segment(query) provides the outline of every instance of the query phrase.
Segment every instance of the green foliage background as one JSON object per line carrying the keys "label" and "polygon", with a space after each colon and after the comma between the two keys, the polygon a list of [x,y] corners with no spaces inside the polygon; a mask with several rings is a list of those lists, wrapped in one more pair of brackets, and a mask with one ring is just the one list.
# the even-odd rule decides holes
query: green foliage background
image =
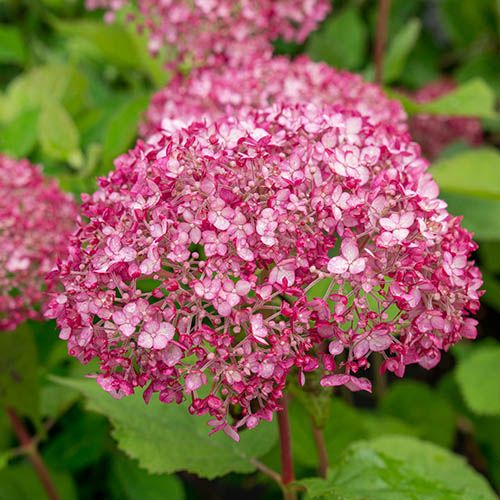
{"label": "green foliage background", "polygon": [[[474,150],[460,143],[449,146],[431,168],[453,213],[463,215],[465,226],[474,231],[480,247],[477,257],[486,279],[479,340],[455,347],[431,373],[413,367],[404,381],[390,379],[386,392],[376,399],[339,392],[334,398],[305,395],[292,385],[291,423],[298,484],[308,498],[369,499],[492,499],[500,488],[500,350],[498,330],[500,309],[500,121],[496,106],[500,93],[500,2],[496,0],[392,0],[384,76],[387,93],[402,100],[409,114],[464,115],[481,118],[486,139],[483,147]],[[54,323],[28,323],[13,334],[0,334],[0,406],[11,405],[28,420],[63,499],[121,499],[280,498],[280,490],[256,470],[255,458],[270,467],[279,467],[276,426],[270,423],[243,435],[239,446],[223,435],[208,437],[204,420],[190,417],[184,408],[153,403],[144,406],[140,394],[122,401],[111,400],[93,381],[82,378],[94,369],[67,357],[65,344],[57,339]],[[153,92],[169,81],[161,63],[169,56],[168,47],[157,60],[148,55],[144,38],[124,23],[105,24],[100,13],[86,13],[80,0],[0,0],[0,151],[16,157],[29,157],[76,196],[95,189],[95,178],[111,170],[114,158],[134,143],[139,122]],[[276,41],[276,52],[294,56],[302,52],[333,66],[362,73],[367,80],[373,79],[372,51],[378,2],[367,0],[335,0],[332,14],[302,47]],[[0,500],[46,499],[45,494],[11,432],[6,415],[0,412]],[[460,85],[454,93],[429,104],[419,106],[400,91],[416,89],[443,76],[453,77]],[[326,443],[332,467],[327,480],[314,478],[317,462],[310,417],[325,426]]]}

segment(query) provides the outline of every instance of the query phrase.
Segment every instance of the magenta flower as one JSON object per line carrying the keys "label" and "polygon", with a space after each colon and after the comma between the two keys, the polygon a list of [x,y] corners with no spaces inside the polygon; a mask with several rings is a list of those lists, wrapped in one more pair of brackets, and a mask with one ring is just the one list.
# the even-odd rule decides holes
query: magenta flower
{"label": "magenta flower", "polygon": [[[341,105],[343,109],[353,109],[367,117],[374,125],[383,121],[391,122],[400,132],[407,130],[406,115],[398,101],[388,99],[377,85],[364,82],[359,75],[337,70],[325,64],[311,61],[305,55],[292,61],[284,57],[267,57],[248,58],[244,64],[236,68],[219,67],[194,70],[188,78],[179,75],[174,77],[168,85],[154,96],[141,129],[142,136],[147,137],[160,130],[173,131],[195,120],[213,120],[232,114],[243,108],[268,106],[278,102],[293,104],[298,103],[310,103],[318,105]],[[336,150],[336,166],[340,173],[349,171],[349,161],[356,163],[357,157],[362,154],[368,168],[376,162],[378,151],[376,147],[359,151],[356,144],[350,144]],[[292,182],[300,181],[303,174],[299,156],[291,156],[287,167],[282,173]],[[355,118],[345,132],[355,134],[360,122]],[[327,135],[322,139],[325,147],[332,147],[331,138]],[[359,170],[359,175],[366,175],[366,171]]]}
{"label": "magenta flower", "polygon": [[[161,0],[138,0],[140,15],[137,20],[141,28],[147,30],[149,35],[149,47],[152,53],[157,53],[165,44],[173,47],[177,52],[176,61],[192,60],[203,65],[216,66],[220,64],[236,65],[255,56],[272,53],[271,41],[279,37],[289,41],[304,42],[307,37],[327,15],[330,9],[330,0]],[[111,21],[115,12],[133,3],[126,0],[87,0],[86,4],[89,9],[104,8],[108,10],[107,19]]]}
{"label": "magenta flower", "polygon": [[32,165],[26,160],[15,160],[0,154],[0,330],[11,330],[27,319],[37,319],[41,317],[40,308],[44,306],[46,297],[42,291],[46,274],[53,268],[57,259],[65,255],[68,236],[76,224],[77,207],[69,195],[63,193],[54,182],[44,179],[38,168]]}
{"label": "magenta flower", "polygon": [[[417,363],[429,369],[439,361],[440,353],[462,338],[474,338],[475,322],[468,316],[479,308],[481,274],[469,259],[476,246],[468,233],[437,198],[437,189],[416,146],[405,132],[340,106],[278,105],[263,110],[245,109],[241,114],[205,123],[195,122],[171,133],[159,132],[116,161],[116,170],[101,180],[98,192],[84,198],[83,213],[86,218],[71,241],[70,252],[54,277],[65,285],[52,299],[47,315],[56,319],[71,354],[85,363],[98,357],[100,364],[99,384],[117,398],[143,387],[146,402],[156,393],[163,403],[189,401],[192,414],[211,414],[210,426],[235,438],[240,427],[254,428],[260,420],[269,420],[278,409],[288,376],[296,376],[302,384],[307,373],[319,369],[328,372],[321,382],[324,387],[343,385],[352,390],[371,390],[370,381],[359,375],[370,366],[372,352],[384,356],[382,368],[402,377],[406,364]],[[341,172],[337,166],[348,150],[354,153]],[[312,293],[322,281],[321,294]]]}

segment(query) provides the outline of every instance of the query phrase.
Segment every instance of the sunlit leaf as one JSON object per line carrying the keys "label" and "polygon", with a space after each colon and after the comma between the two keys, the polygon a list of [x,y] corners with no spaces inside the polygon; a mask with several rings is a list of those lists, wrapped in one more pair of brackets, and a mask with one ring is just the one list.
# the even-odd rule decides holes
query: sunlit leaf
{"label": "sunlit leaf", "polygon": [[446,500],[492,500],[497,498],[485,479],[472,469],[463,458],[435,445],[411,437],[397,436],[388,436],[368,441],[364,441],[354,444],[345,451],[340,460],[331,470],[326,480],[317,478],[299,481],[307,488],[309,498],[331,500],[400,500],[404,499],[435,500],[439,499]]}
{"label": "sunlit leaf", "polygon": [[113,436],[122,450],[129,456],[138,460],[140,465],[152,473],[167,474],[183,470],[208,478],[212,478],[232,472],[248,473],[255,470],[253,459],[263,455],[271,449],[276,440],[276,430],[274,424],[263,422],[254,430],[241,432],[241,441],[237,443],[221,432],[209,437],[208,417],[191,416],[188,411],[186,405],[166,404],[154,399],[146,406],[140,393],[117,401],[108,394],[93,380],[78,380],[54,378],[60,384],[80,390],[86,396],[89,410],[95,411],[108,417],[113,425]]}

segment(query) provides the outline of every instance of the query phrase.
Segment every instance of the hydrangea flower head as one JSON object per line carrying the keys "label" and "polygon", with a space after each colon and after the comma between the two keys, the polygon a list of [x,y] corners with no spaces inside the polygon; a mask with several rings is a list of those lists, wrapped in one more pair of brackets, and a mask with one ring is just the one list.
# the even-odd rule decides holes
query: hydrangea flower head
{"label": "hydrangea flower head", "polygon": [[[307,37],[327,15],[330,9],[330,0],[159,0],[139,0],[138,5],[142,18],[141,25],[148,30],[150,50],[155,53],[166,44],[176,48],[178,54],[177,61],[190,60],[204,65],[237,64],[253,55],[261,55],[272,51],[270,41],[279,37],[289,41],[304,42]],[[131,3],[125,0],[87,0],[87,7],[92,9],[105,8],[112,14]]]}
{"label": "hydrangea flower head", "polygon": [[[461,141],[471,146],[480,145],[483,141],[482,125],[480,119],[469,117],[433,115],[421,113],[412,117],[409,123],[412,136],[421,146],[424,155],[430,159],[435,159],[448,146],[454,142]],[[425,103],[433,101],[455,90],[456,85],[451,79],[441,79],[426,85],[416,92],[413,97],[417,103]]]}
{"label": "hydrangea flower head", "polygon": [[14,329],[22,322],[28,319],[37,319],[41,316],[39,311],[44,301],[43,287],[46,274],[53,268],[57,255],[62,256],[65,251],[68,237],[75,224],[77,208],[71,197],[63,193],[54,182],[45,180],[40,171],[26,160],[15,160],[0,154],[0,331]]}
{"label": "hydrangea flower head", "polygon": [[464,337],[475,336],[475,321],[468,316],[477,310],[481,274],[468,258],[476,247],[469,233],[448,213],[415,143],[386,123],[375,125],[358,113],[337,107],[279,105],[260,110],[253,109],[209,123],[195,122],[174,132],[157,134],[117,160],[115,172],[100,180],[100,190],[85,199],[82,212],[88,218],[73,238],[69,257],[59,268],[58,277],[66,288],[52,299],[48,315],[56,318],[70,353],[84,362],[99,357],[101,372],[96,380],[115,397],[123,397],[143,386],[146,401],[156,392],[164,403],[188,401],[193,414],[211,414],[210,426],[236,438],[239,427],[254,427],[262,420],[270,420],[280,404],[287,378],[293,374],[302,383],[307,373],[319,369],[329,373],[321,380],[324,386],[344,385],[352,390],[371,390],[370,381],[359,374],[369,367],[372,352],[384,355],[383,369],[402,375],[407,364],[417,363],[429,369],[439,361],[440,352]]}
{"label": "hydrangea flower head", "polygon": [[141,128],[141,134],[146,137],[164,128],[171,129],[198,119],[213,120],[249,107],[261,108],[280,102],[292,104],[301,103],[312,103],[318,105],[342,104],[345,109],[355,110],[368,117],[374,125],[382,121],[390,122],[400,131],[406,131],[406,115],[399,102],[388,99],[377,85],[367,83],[358,75],[344,71],[337,70],[323,63],[315,63],[304,55],[292,61],[285,57],[255,58],[236,68],[203,68],[193,71],[188,78],[178,75],[173,78],[166,87],[154,95]]}

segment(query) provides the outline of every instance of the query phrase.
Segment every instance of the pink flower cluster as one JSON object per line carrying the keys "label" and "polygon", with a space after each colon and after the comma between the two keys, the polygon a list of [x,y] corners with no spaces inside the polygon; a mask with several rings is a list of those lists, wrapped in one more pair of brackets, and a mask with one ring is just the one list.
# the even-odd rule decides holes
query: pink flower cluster
{"label": "pink flower cluster", "polygon": [[54,266],[57,254],[62,256],[70,232],[74,228],[77,210],[76,205],[69,195],[63,194],[54,182],[45,181],[39,169],[25,160],[18,161],[0,154],[0,331],[15,329],[19,324],[28,319],[38,319],[40,315],[39,308],[43,305],[44,297],[43,289],[45,276]]}
{"label": "pink flower cluster", "polygon": [[401,376],[411,362],[431,369],[439,360],[441,351],[463,338],[474,338],[476,322],[468,316],[479,308],[480,272],[468,258],[476,247],[469,233],[448,213],[415,143],[407,135],[386,122],[375,125],[357,111],[328,106],[279,104],[263,109],[253,109],[208,123],[197,122],[155,135],[116,161],[116,170],[101,180],[98,192],[84,199],[83,213],[86,218],[71,241],[69,255],[52,278],[62,282],[65,289],[53,297],[47,314],[56,319],[71,354],[85,363],[96,357],[100,360],[99,385],[118,398],[144,387],[146,402],[156,392],[164,403],[190,401],[190,413],[211,415],[210,426],[235,438],[242,425],[251,429],[278,409],[288,375],[295,373],[302,384],[307,371],[323,370],[322,386],[344,385],[353,390],[371,390],[370,381],[358,375],[370,366],[370,355],[375,352],[384,356],[383,368]]}
{"label": "pink flower cluster", "polygon": [[407,129],[406,115],[399,102],[387,98],[378,86],[366,82],[358,75],[334,69],[325,64],[313,62],[306,55],[291,61],[286,57],[260,58],[252,60],[238,68],[204,68],[193,71],[188,78],[178,75],[162,90],[153,97],[144,122],[141,128],[141,134],[146,137],[161,129],[171,130],[195,120],[212,120],[225,116],[243,108],[261,108],[279,102],[294,104],[302,102],[320,105],[327,104],[341,104],[344,108],[355,110],[368,117],[374,125],[383,121],[390,122],[401,132]]}
{"label": "pink flower cluster", "polygon": [[[412,136],[421,146],[424,155],[430,159],[435,159],[448,146],[454,142],[461,141],[471,146],[479,145],[483,142],[482,128],[480,120],[476,118],[464,117],[450,117],[435,115],[423,114],[419,114],[411,118],[409,125]],[[425,86],[415,93],[413,97],[416,102],[421,103],[426,103],[437,99],[449,93],[455,89],[456,85],[452,80],[446,79],[441,79]]]}
{"label": "pink flower cluster", "polygon": [[[330,0],[139,0],[138,5],[142,19],[139,24],[149,32],[150,51],[157,53],[165,44],[174,47],[177,51],[177,61],[190,60],[206,65],[231,64],[250,59],[252,55],[261,55],[272,51],[270,41],[276,38],[281,37],[288,41],[303,42],[307,36],[326,16],[330,9]],[[87,0],[87,8],[105,8],[114,13],[131,2],[124,0]]]}

